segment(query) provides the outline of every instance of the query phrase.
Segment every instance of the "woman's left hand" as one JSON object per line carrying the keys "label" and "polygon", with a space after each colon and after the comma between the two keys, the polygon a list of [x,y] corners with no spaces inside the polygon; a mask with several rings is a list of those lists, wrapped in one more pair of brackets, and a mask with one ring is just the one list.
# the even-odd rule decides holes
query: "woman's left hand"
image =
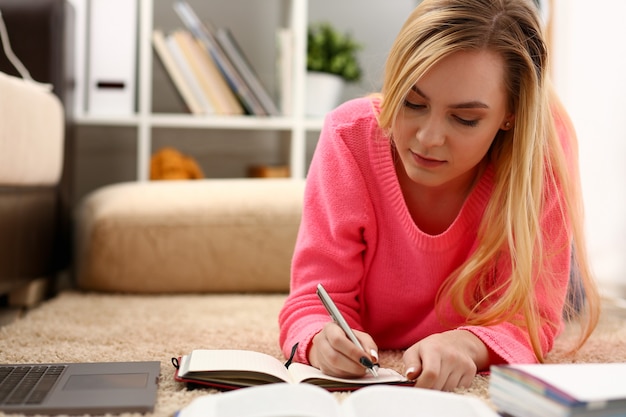
{"label": "woman's left hand", "polygon": [[434,389],[445,391],[451,391],[457,388],[466,388],[470,386],[478,370],[486,369],[489,362],[489,351],[482,341],[469,331],[461,330],[451,330],[426,337],[406,350],[403,356],[406,377],[416,381],[415,387]]}

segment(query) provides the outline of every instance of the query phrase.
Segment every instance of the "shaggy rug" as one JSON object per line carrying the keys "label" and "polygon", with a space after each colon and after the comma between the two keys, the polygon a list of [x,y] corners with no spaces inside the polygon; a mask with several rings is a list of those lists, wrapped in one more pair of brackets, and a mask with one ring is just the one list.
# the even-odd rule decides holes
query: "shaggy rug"
{"label": "shaggy rug", "polygon": [[[176,295],[148,296],[86,293],[67,291],[27,312],[21,319],[0,328],[0,363],[124,361],[156,360],[162,362],[157,403],[153,416],[171,416],[195,397],[214,391],[206,389],[189,391],[181,384],[174,381],[171,358],[185,354],[196,348],[216,349],[221,348],[249,349],[264,352],[283,359],[277,343],[278,331],[277,316],[285,295]],[[565,331],[548,358],[549,362],[626,362],[626,310],[613,302],[606,302],[600,325],[588,343],[574,356],[565,355],[571,335]],[[459,392],[465,395],[473,395],[488,401],[488,377],[478,375],[469,389]],[[401,352],[381,352],[381,364],[402,371]]]}

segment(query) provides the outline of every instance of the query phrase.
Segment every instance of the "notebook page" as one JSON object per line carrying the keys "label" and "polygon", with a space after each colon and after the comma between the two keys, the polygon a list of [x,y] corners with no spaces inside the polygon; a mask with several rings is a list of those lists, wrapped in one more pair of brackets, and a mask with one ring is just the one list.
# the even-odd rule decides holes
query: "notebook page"
{"label": "notebook page", "polygon": [[193,372],[220,371],[232,371],[234,376],[239,371],[248,371],[271,374],[287,382],[292,381],[288,371],[280,361],[272,356],[259,352],[244,350],[204,350],[200,349],[192,351],[189,360],[188,371]]}
{"label": "notebook page", "polygon": [[176,417],[340,417],[338,403],[332,395],[321,388],[306,384],[270,384],[222,393],[205,395],[197,398],[179,412]]}
{"label": "notebook page", "polygon": [[374,377],[369,373],[365,373],[363,377],[359,378],[342,378],[330,376],[325,374],[320,370],[314,367],[298,363],[292,363],[289,368],[289,370],[295,382],[305,381],[309,379],[322,380],[327,380],[345,383],[351,385],[357,383],[361,383],[365,385],[376,383],[395,383],[407,380],[401,375],[392,369],[382,368],[377,369],[378,377]]}
{"label": "notebook page", "polygon": [[499,415],[480,399],[464,395],[412,387],[376,385],[366,387],[354,392],[342,402],[342,417],[358,417],[407,416],[411,415],[418,416],[459,417],[499,417]]}

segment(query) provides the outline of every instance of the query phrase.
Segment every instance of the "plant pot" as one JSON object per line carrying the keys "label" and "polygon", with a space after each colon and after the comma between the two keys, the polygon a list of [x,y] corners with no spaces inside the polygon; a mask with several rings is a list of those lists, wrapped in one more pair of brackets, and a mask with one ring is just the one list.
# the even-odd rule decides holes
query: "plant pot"
{"label": "plant pot", "polygon": [[344,80],[339,76],[327,73],[308,71],[306,77],[306,116],[322,117],[335,108],[339,103],[344,85]]}

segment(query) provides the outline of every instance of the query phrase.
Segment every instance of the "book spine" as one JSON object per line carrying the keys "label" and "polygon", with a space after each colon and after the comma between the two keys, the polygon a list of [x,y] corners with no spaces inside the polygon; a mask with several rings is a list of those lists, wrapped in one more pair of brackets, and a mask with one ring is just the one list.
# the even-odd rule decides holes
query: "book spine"
{"label": "book spine", "polygon": [[209,81],[219,102],[224,109],[226,115],[242,115],[244,110],[241,104],[231,89],[213,60],[201,43],[191,34],[199,62],[200,68],[204,75]]}
{"label": "book spine", "polygon": [[199,92],[210,104],[214,110],[214,114],[226,114],[226,110],[222,105],[215,92],[215,88],[211,85],[210,80],[206,75],[201,66],[200,59],[195,43],[191,34],[185,30],[176,30],[173,35],[185,58],[193,75],[199,86]]}
{"label": "book spine", "polygon": [[195,98],[183,75],[179,69],[167,45],[164,33],[161,30],[157,29],[153,31],[152,40],[153,46],[157,54],[164,66],[168,74],[172,80],[176,88],[189,110],[193,114],[202,114],[203,112],[201,107]]}
{"label": "book spine", "polygon": [[492,371],[492,375],[501,380],[507,380],[519,386],[519,387],[550,399],[564,406],[579,406],[584,404],[572,396],[561,390],[532,375],[516,369],[508,369],[504,367],[493,367]]}
{"label": "book spine", "polygon": [[219,28],[216,32],[216,38],[220,45],[243,79],[262,105],[267,113],[272,116],[277,116],[281,114],[267,91],[260,81],[245,55],[229,29],[223,28]]}
{"label": "book spine", "polygon": [[166,36],[166,43],[175,61],[192,93],[197,101],[200,105],[203,114],[215,114],[215,110],[209,100],[204,94],[204,92],[192,69],[188,60],[178,42],[176,32]]}

